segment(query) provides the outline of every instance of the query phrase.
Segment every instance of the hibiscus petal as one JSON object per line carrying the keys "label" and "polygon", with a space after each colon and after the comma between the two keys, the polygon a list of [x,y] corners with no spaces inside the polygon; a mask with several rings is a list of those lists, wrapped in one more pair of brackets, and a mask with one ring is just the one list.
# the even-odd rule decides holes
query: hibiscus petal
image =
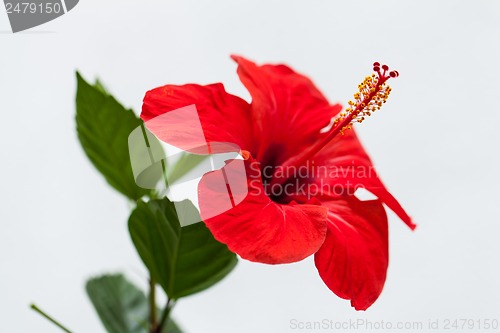
{"label": "hibiscus petal", "polygon": [[254,132],[259,134],[260,140],[258,151],[252,152],[255,158],[266,165],[278,165],[282,162],[308,146],[318,138],[320,130],[328,125],[332,117],[342,110],[340,105],[330,105],[326,99],[308,78],[283,65],[268,65],[258,66],[254,63],[239,56],[232,57],[238,64],[238,75],[252,96],[252,115],[254,123]]}
{"label": "hibiscus petal", "polygon": [[[198,188],[200,212],[202,218],[216,239],[228,246],[230,250],[247,260],[270,264],[279,264],[299,261],[309,256],[317,251],[325,239],[327,211],[325,207],[313,204],[298,204],[284,205],[273,202],[265,193],[257,163],[250,158],[245,161],[245,174],[239,179],[244,179],[248,192],[244,198],[238,198],[242,191],[241,186],[234,186],[223,182],[228,174],[234,179],[241,169],[237,168],[238,164],[229,162],[224,168],[205,174],[199,184]],[[225,211],[221,213],[219,207],[224,207]]]}
{"label": "hibiscus petal", "polygon": [[413,231],[416,227],[411,218],[406,212],[400,204],[386,188],[378,176],[376,170],[357,137],[354,130],[348,130],[344,135],[334,139],[331,143],[322,150],[314,157],[315,166],[323,166],[327,171],[323,172],[314,179],[315,182],[323,184],[328,183],[331,187],[338,186],[342,186],[347,194],[353,194],[356,189],[360,187],[364,188],[372,193],[397,214],[399,218],[409,226]]}
{"label": "hibiscus petal", "polygon": [[[249,150],[254,144],[249,104],[240,98],[226,92],[223,85],[219,83],[204,86],[193,84],[179,86],[169,85],[157,88],[147,92],[144,99],[141,117],[146,123],[146,125],[159,139],[186,151],[204,154],[228,151],[235,151],[234,147]],[[231,143],[233,148],[229,145],[217,144],[215,143]],[[211,151],[206,149],[213,142]],[[194,104],[195,108],[190,106]]]}
{"label": "hibiscus petal", "polygon": [[357,310],[366,310],[379,296],[384,286],[388,264],[388,234],[387,217],[381,202],[377,200],[369,201],[360,201],[354,197],[349,197],[345,200],[324,201],[323,205],[329,208],[327,227],[327,235],[324,243],[315,256],[315,264],[321,277],[330,290],[340,297],[351,301],[351,305]]}

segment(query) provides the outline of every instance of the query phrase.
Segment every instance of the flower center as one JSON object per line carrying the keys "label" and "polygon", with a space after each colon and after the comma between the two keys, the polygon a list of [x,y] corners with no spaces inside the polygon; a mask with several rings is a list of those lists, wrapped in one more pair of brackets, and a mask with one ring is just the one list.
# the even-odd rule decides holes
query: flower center
{"label": "flower center", "polygon": [[[358,91],[354,95],[354,100],[347,102],[349,106],[334,119],[333,125],[330,130],[326,133],[325,137],[311,147],[308,151],[294,159],[288,161],[281,167],[288,168],[297,168],[303,165],[320,151],[334,138],[339,134],[344,135],[345,130],[350,130],[355,123],[361,123],[367,117],[377,110],[379,110],[389,97],[391,89],[386,83],[390,78],[394,78],[400,76],[397,71],[389,71],[389,68],[386,64],[381,66],[379,62],[374,62],[373,67],[374,72],[371,76],[367,76],[358,86]],[[275,174],[272,178],[272,184],[284,184],[289,179],[279,177]]]}

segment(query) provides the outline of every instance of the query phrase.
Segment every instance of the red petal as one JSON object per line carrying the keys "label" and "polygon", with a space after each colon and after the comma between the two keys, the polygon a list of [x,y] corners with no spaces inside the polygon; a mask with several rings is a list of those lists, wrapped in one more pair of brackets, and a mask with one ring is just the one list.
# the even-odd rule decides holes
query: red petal
{"label": "red petal", "polygon": [[379,296],[384,286],[388,264],[388,234],[387,217],[380,201],[360,201],[353,196],[344,201],[334,201],[322,202],[329,209],[326,240],[323,245],[315,255],[315,263],[321,277],[327,286],[338,296],[345,299],[351,300],[351,305],[357,310],[366,310]]}
{"label": "red petal", "polygon": [[[208,143],[232,143],[243,149],[249,150],[254,146],[249,104],[242,99],[226,92],[222,84],[213,84],[205,86],[193,84],[188,84],[182,86],[168,85],[148,91],[145,95],[141,117],[145,121],[148,128],[158,137],[162,140],[186,151],[202,153],[210,153],[197,151],[196,147],[206,147]],[[224,151],[224,148],[217,152],[212,149],[211,153]],[[194,104],[196,109],[187,107]]]}
{"label": "red petal", "polygon": [[328,125],[332,117],[342,110],[340,105],[330,105],[326,99],[308,78],[283,65],[268,65],[258,66],[254,63],[238,56],[231,57],[238,63],[238,75],[252,96],[252,115],[255,127],[254,132],[259,133],[260,141],[258,151],[252,152],[255,158],[266,165],[278,165],[301,150],[306,148],[318,138],[320,130]]}
{"label": "red petal", "polygon": [[334,139],[331,143],[318,153],[314,158],[315,165],[327,166],[328,172],[323,172],[316,182],[328,183],[332,186],[343,186],[348,193],[346,194],[353,194],[358,187],[362,187],[371,192],[375,195],[392,210],[413,230],[416,226],[412,221],[411,217],[407,214],[400,204],[386,188],[378,176],[376,170],[357,137],[354,130],[348,130],[344,135]]}
{"label": "red petal", "polygon": [[[314,253],[319,249],[325,238],[327,208],[311,204],[282,205],[274,202],[265,194],[257,163],[252,159],[244,161],[246,171],[237,170],[237,163],[230,162],[223,168],[204,175],[198,186],[200,212],[202,219],[217,240],[228,245],[229,249],[247,260],[270,264],[289,263],[299,261]],[[248,194],[243,198],[239,198],[242,191],[240,186],[227,181],[227,174],[234,179],[238,172],[243,173],[244,185],[248,187]]]}

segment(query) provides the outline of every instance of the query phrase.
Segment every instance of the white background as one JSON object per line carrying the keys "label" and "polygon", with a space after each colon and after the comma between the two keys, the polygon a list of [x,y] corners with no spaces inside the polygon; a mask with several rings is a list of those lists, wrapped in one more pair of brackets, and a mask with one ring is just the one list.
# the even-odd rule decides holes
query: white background
{"label": "white background", "polygon": [[77,141],[74,122],[75,68],[87,79],[101,78],[119,100],[139,112],[144,91],[163,84],[223,82],[229,91],[249,98],[237,77],[230,53],[240,54],[259,62],[284,62],[311,77],[332,102],[346,102],[377,59],[400,71],[401,76],[392,83],[393,93],[385,108],[357,128],[384,181],[419,225],[414,233],[390,214],[390,265],[385,289],[377,302],[366,312],[357,312],[323,286],[311,260],[292,265],[275,267],[242,262],[228,278],[212,289],[180,301],[173,315],[188,333],[270,333],[293,332],[289,320],[314,321],[325,319],[340,321],[364,318],[374,321],[423,321],[452,318],[500,318],[499,254],[500,220],[498,216],[499,154],[500,1],[287,1],[283,0],[221,1],[149,1],[83,0],[69,14],[25,33],[11,34],[6,13],[0,9],[0,159],[0,332],[59,332],[56,328],[27,308],[34,301],[77,333],[104,332],[83,290],[85,279],[100,273],[122,271],[139,284],[145,285],[145,271],[133,248],[125,226],[130,206],[119,194],[110,189],[85,156]]}

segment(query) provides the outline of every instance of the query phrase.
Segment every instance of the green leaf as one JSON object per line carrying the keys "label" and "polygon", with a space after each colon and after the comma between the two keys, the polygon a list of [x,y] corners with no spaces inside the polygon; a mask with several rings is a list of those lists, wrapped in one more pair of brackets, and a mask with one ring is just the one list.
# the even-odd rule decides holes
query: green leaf
{"label": "green leaf", "polygon": [[[237,262],[236,256],[228,250],[227,246],[216,241],[203,222],[181,227],[174,203],[165,198],[160,200],[152,200],[147,203],[140,201],[129,219],[129,229],[133,243],[154,280],[160,284],[171,299],[176,299],[196,293],[210,287],[225,277],[235,266]],[[197,213],[196,208],[190,202],[186,201],[189,205],[190,214]]]}
{"label": "green leaf", "polygon": [[208,155],[199,155],[184,153],[183,154],[176,163],[174,167],[170,169],[167,176],[170,183],[171,184],[175,183],[178,180],[210,156]]}
{"label": "green leaf", "polygon": [[[91,279],[87,282],[86,287],[87,293],[93,304],[96,311],[108,333],[148,333],[149,303],[143,292],[125,279],[123,275],[119,274],[113,275],[105,275]],[[178,326],[170,319],[162,333],[182,333]]]}
{"label": "green leaf", "polygon": [[[76,119],[78,137],[85,152],[94,165],[102,174],[110,185],[123,194],[133,200],[137,200],[145,195],[149,194],[150,190],[144,189],[136,185],[130,161],[128,139],[131,132],[143,124],[142,120],[136,116],[132,110],[124,108],[115,98],[107,93],[102,83],[98,81],[93,85],[88,84],[77,72]],[[155,172],[156,181],[160,180],[161,172]]]}

